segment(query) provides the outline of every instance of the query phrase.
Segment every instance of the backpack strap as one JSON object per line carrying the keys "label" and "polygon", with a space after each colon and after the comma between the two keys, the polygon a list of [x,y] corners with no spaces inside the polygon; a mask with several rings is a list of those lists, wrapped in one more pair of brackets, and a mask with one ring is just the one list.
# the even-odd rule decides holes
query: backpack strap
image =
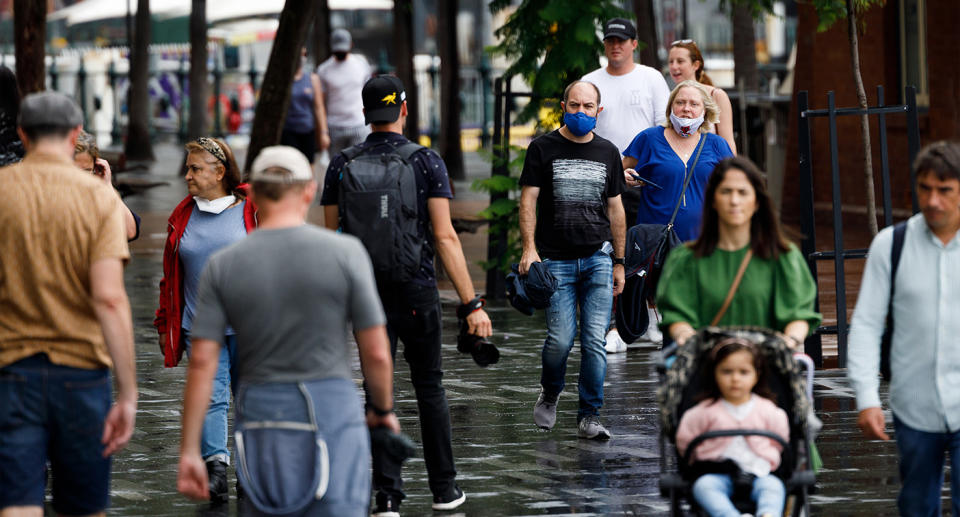
{"label": "backpack strap", "polygon": [[893,316],[893,302],[895,291],[895,279],[902,253],[907,226],[907,221],[903,221],[894,225],[893,241],[891,249],[891,267],[889,297],[888,304],[886,322],[886,332],[881,342],[881,371],[883,378],[890,379],[890,353],[894,323]]}
{"label": "backpack strap", "polygon": [[365,150],[360,144],[356,144],[345,149],[340,152],[346,157],[345,163],[351,161],[364,152]]}
{"label": "backpack strap", "polygon": [[405,161],[409,162],[413,154],[414,154],[425,147],[410,141],[399,146],[395,149],[395,153],[401,157]]}
{"label": "backpack strap", "polygon": [[[394,152],[398,155],[405,161],[409,161],[413,154],[425,147],[409,141],[397,147],[396,147]],[[363,148],[361,145],[357,144],[341,151],[347,162],[351,161],[365,152],[373,146],[370,146]]]}

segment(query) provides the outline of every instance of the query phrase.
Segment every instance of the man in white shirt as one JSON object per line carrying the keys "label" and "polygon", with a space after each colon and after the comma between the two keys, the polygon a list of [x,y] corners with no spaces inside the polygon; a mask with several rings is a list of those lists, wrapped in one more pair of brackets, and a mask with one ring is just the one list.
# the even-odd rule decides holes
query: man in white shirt
{"label": "man in white shirt", "polygon": [[596,85],[600,91],[604,109],[599,115],[595,132],[614,143],[621,154],[640,131],[665,122],[667,104],[670,92],[662,73],[653,68],[634,62],[634,53],[638,45],[635,26],[628,20],[615,18],[605,22],[603,40],[607,65],[585,75],[582,79]]}
{"label": "man in white shirt", "polygon": [[[665,120],[670,91],[662,73],[651,67],[635,63],[634,54],[638,44],[636,30],[630,20],[615,18],[607,21],[604,27],[604,47],[608,65],[585,75],[582,79],[596,85],[601,95],[603,110],[598,115],[595,133],[612,142],[622,154],[638,133],[650,127],[662,124]],[[629,188],[623,193],[622,199],[628,228],[636,223],[639,198],[639,192]],[[662,341],[663,337],[657,326],[659,320],[653,308],[649,308],[650,323],[646,332],[640,339],[656,343]],[[605,348],[609,352],[622,352],[626,350],[626,345],[614,328],[607,336]]]}
{"label": "man in white shirt", "polygon": [[330,137],[329,157],[334,157],[342,150],[363,141],[370,131],[364,122],[361,92],[365,83],[372,75],[371,67],[362,55],[352,53],[352,37],[346,29],[338,28],[331,32],[331,51],[333,55],[318,66],[317,73],[321,81]]}
{"label": "man in white shirt", "polygon": [[[956,237],[960,226],[960,143],[938,142],[923,149],[915,161],[916,187],[921,212],[907,221],[891,296],[892,248],[895,234],[894,227],[884,228],[871,243],[851,326],[848,353],[848,377],[855,391],[859,412],[858,425],[867,439],[888,440],[879,394],[880,345],[889,306],[894,322],[890,350],[890,405],[899,455],[899,467],[902,487],[898,500],[900,515],[940,515],[944,458],[949,453],[952,474],[960,470],[960,319],[955,316],[960,303],[960,240]],[[960,476],[951,474],[952,515],[960,516]]]}

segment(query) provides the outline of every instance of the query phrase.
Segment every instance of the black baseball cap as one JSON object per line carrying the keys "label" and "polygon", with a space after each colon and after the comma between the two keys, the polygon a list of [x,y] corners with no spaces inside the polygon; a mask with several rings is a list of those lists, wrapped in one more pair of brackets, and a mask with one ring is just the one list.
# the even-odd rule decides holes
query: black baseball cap
{"label": "black baseball cap", "polygon": [[637,38],[637,34],[635,26],[629,20],[621,18],[614,18],[607,21],[604,26],[604,39],[614,37],[626,40],[635,39]]}
{"label": "black baseball cap", "polygon": [[403,85],[399,78],[391,75],[378,75],[368,80],[362,88],[362,98],[366,124],[395,122],[399,117],[402,104],[405,100],[405,93]]}
{"label": "black baseball cap", "polygon": [[27,95],[21,103],[18,123],[20,127],[27,128],[45,126],[49,127],[72,128],[83,124],[83,114],[75,101],[62,93],[54,92],[39,92]]}

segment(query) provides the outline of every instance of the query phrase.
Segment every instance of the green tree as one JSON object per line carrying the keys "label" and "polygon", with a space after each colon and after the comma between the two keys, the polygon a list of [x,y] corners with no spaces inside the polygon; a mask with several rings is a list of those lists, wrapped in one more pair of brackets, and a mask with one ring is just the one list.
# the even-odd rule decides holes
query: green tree
{"label": "green tree", "polygon": [[[512,62],[504,73],[505,77],[521,75],[531,87],[532,101],[520,111],[517,122],[523,122],[536,118],[540,107],[552,107],[554,117],[539,122],[543,124],[557,122],[560,116],[559,105],[553,101],[559,98],[566,85],[599,67],[599,58],[603,53],[603,45],[598,34],[603,22],[612,17],[629,17],[630,13],[624,10],[614,0],[597,0],[586,2],[579,0],[523,0],[503,26],[494,32],[502,41],[491,49],[491,53],[503,56]],[[512,4],[511,0],[491,0],[490,11],[497,14]]]}

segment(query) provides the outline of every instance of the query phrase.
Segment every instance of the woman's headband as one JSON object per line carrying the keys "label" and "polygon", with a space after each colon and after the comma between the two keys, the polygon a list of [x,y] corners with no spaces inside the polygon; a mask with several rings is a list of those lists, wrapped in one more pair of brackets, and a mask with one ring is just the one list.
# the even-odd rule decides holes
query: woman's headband
{"label": "woman's headband", "polygon": [[226,166],[227,163],[225,152],[215,140],[205,137],[201,137],[196,140],[196,143],[220,161]]}

